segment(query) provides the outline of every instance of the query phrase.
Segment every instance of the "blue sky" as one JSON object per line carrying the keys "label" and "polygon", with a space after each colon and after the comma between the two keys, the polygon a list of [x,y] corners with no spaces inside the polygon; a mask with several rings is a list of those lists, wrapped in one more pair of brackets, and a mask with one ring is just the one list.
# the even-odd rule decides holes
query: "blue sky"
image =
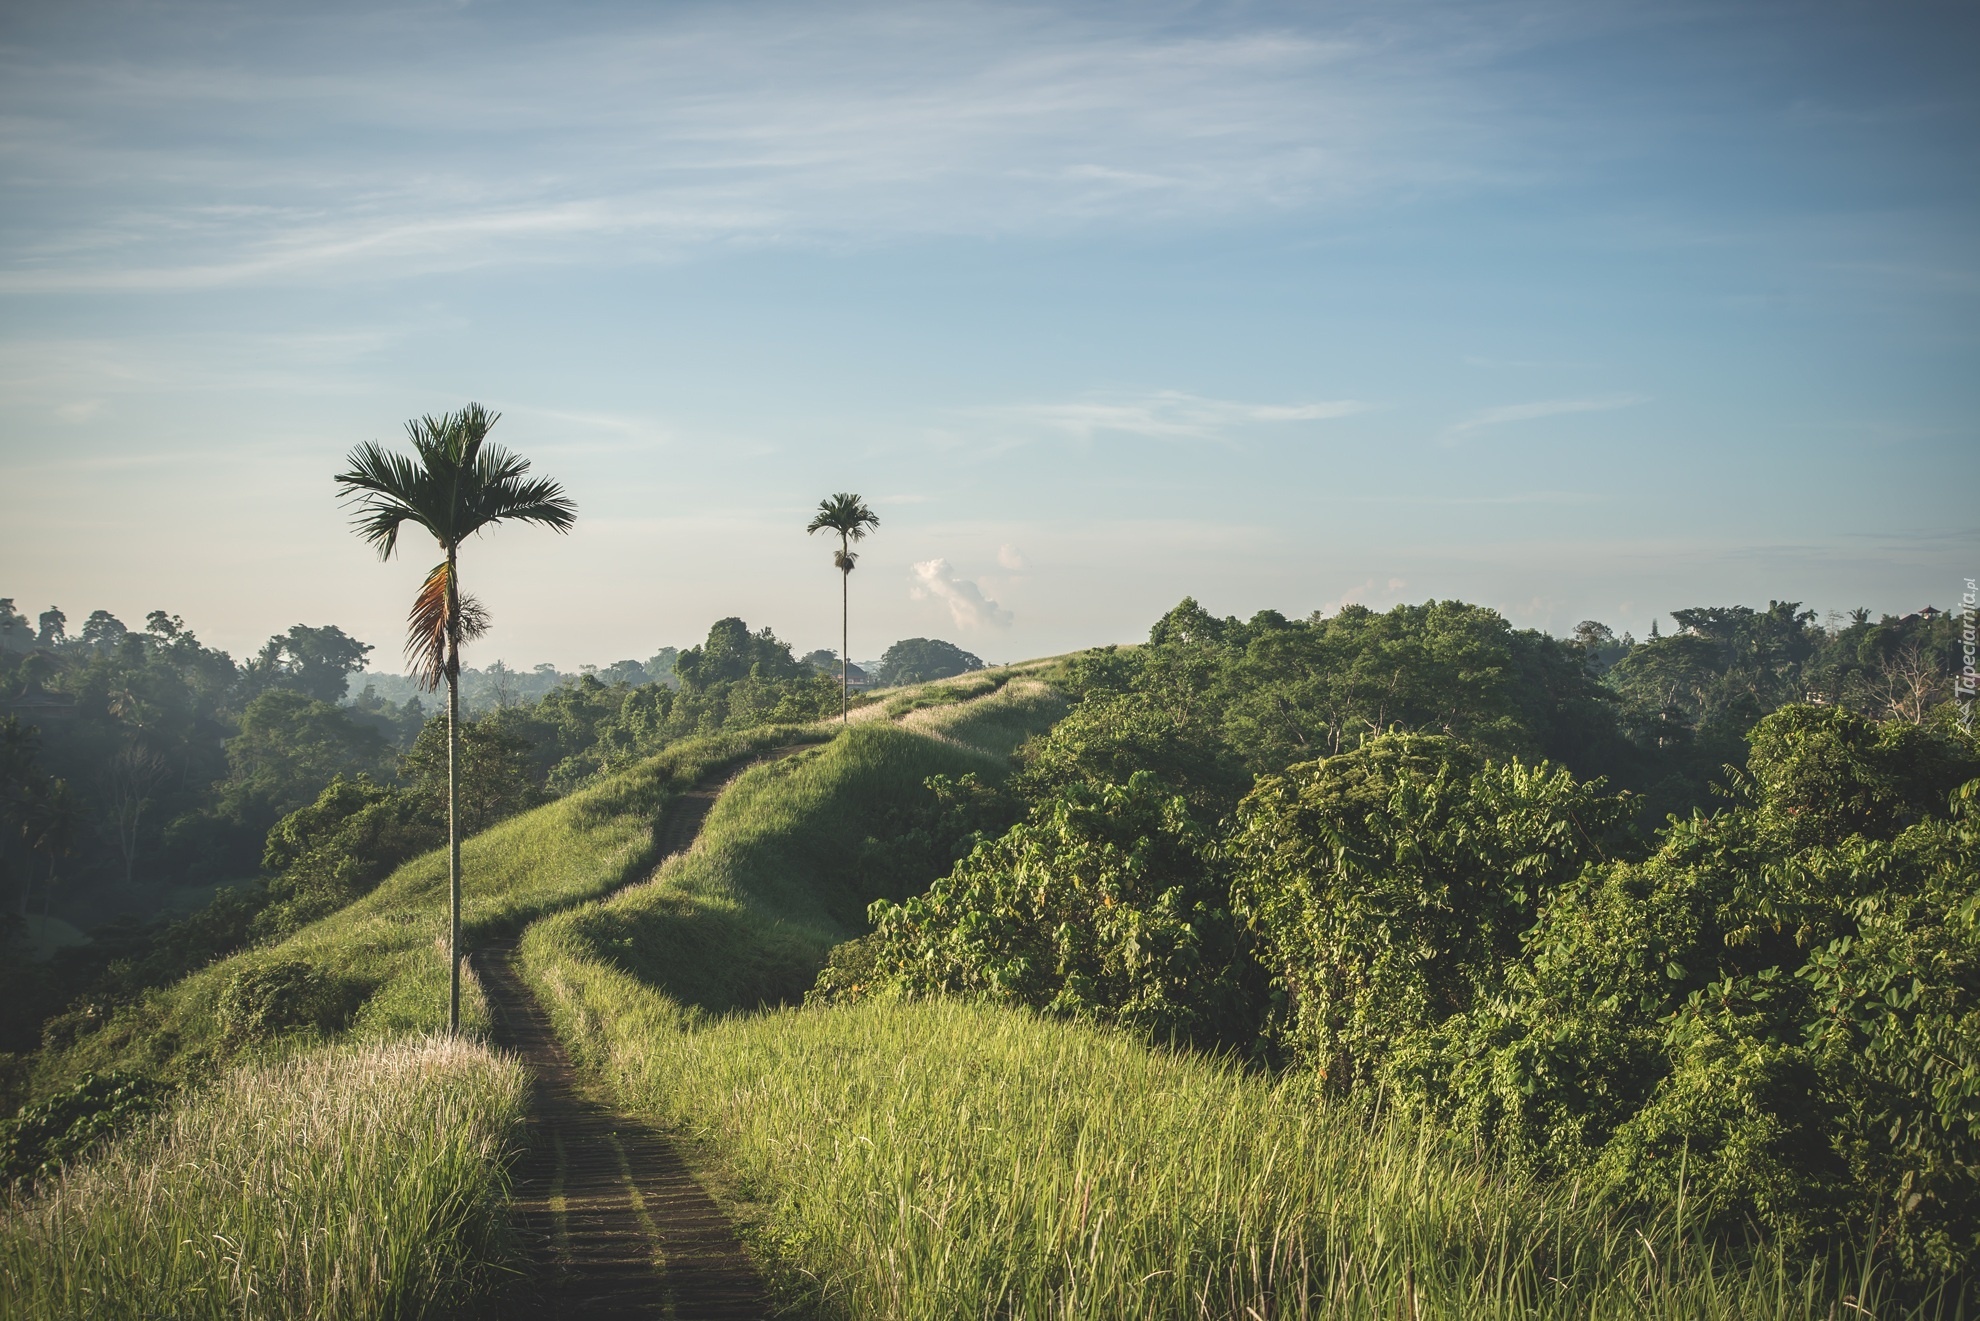
{"label": "blue sky", "polygon": [[1455,5],[435,4],[395,5],[10,4],[0,18],[0,586],[27,612],[171,609],[236,653],[292,622],[343,624],[395,669],[401,618],[427,554],[380,566],[346,529],[329,482],[349,446],[474,398],[504,413],[496,434],[567,485],[582,513],[570,538],[513,528],[469,546],[464,573],[496,618],[474,661],[602,663],[697,639],[719,614],[770,625],[802,648],[836,644],[838,574],[803,524],[821,495],[856,489],[884,519],[853,579],[855,656],[907,635],[946,636],[994,660],[1134,638],[1185,593],[1223,614],[1462,596],[1558,633],[1591,616],[1640,633],[1674,607],[1798,598],[1819,609],[1945,607],[1980,563],[1972,494],[1980,443],[1980,25],[1969,5],[1484,3]]}

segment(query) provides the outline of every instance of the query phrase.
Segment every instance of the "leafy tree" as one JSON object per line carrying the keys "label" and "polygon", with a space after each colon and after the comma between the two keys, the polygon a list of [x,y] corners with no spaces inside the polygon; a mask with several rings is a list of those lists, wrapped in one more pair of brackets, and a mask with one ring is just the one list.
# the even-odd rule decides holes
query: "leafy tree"
{"label": "leafy tree", "polygon": [[27,618],[18,611],[12,598],[0,598],[0,652],[11,651],[26,651],[32,649],[35,639],[35,633]]}
{"label": "leafy tree", "polygon": [[103,650],[114,648],[129,632],[126,626],[108,611],[99,609],[91,612],[84,624],[80,640],[86,645]]}
{"label": "leafy tree", "polygon": [[458,1031],[460,983],[460,823],[457,818],[460,646],[487,629],[486,611],[459,590],[458,556],[464,539],[504,521],[535,522],[564,533],[575,522],[575,507],[554,480],[527,478],[528,462],[485,440],[497,417],[475,403],[456,413],[407,423],[413,458],[389,452],[375,442],[358,447],[349,456],[350,469],[335,480],[355,506],[357,531],[387,559],[394,553],[401,528],[410,523],[431,534],[445,557],[429,574],[414,602],[408,650],[429,690],[444,681],[448,690],[450,945],[449,1031]]}
{"label": "leafy tree", "polygon": [[791,650],[768,626],[753,633],[742,619],[730,616],[713,623],[703,644],[678,653],[674,668],[685,688],[704,691],[716,684],[752,679],[776,681],[797,678],[807,673],[807,667],[792,657]]}
{"label": "leafy tree", "polygon": [[340,775],[382,774],[388,766],[386,743],[376,732],[355,722],[340,708],[287,689],[275,689],[257,696],[240,715],[240,732],[226,743],[230,776],[219,788],[221,811],[266,830],[278,818],[314,800],[320,788]]}
{"label": "leafy tree", "polygon": [[[474,834],[547,800],[531,767],[532,747],[529,740],[509,730],[498,717],[478,721],[465,719],[456,728],[454,811],[464,834]],[[407,787],[435,820],[447,818],[449,801],[448,731],[444,719],[429,720],[411,749],[399,762],[399,772]]]}
{"label": "leafy tree", "polygon": [[1288,1035],[1297,1052],[1337,1091],[1378,1080],[1400,1044],[1497,991],[1541,905],[1585,865],[1628,848],[1628,804],[1545,763],[1490,762],[1468,745],[1441,735],[1384,734],[1344,753],[1261,778],[1241,807],[1231,846],[1239,864],[1232,902],[1259,939],[1261,956],[1288,1000]]}
{"label": "leafy tree", "polygon": [[66,615],[60,608],[51,606],[49,610],[42,613],[38,620],[38,641],[41,646],[53,648],[66,640]]}
{"label": "leafy tree", "polygon": [[842,723],[849,718],[849,578],[858,557],[850,548],[851,543],[862,540],[868,532],[879,525],[879,519],[863,502],[858,494],[841,492],[821,501],[816,513],[806,528],[808,535],[823,531],[838,533],[842,544],[834,554],[834,565],[842,572],[842,628],[841,671]]}
{"label": "leafy tree", "polygon": [[372,647],[347,636],[338,626],[310,627],[298,623],[282,634],[272,636],[246,668],[244,676],[253,690],[272,685],[288,687],[320,701],[338,703],[346,697],[349,675],[360,672]]}
{"label": "leafy tree", "polygon": [[883,655],[877,678],[881,686],[896,686],[942,679],[984,668],[984,662],[978,657],[946,641],[923,638],[911,638],[895,642]]}

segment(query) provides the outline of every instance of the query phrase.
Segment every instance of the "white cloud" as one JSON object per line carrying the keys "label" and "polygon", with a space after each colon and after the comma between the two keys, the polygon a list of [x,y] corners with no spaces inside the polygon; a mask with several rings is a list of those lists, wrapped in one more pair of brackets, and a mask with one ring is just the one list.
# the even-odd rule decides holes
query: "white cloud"
{"label": "white cloud", "polygon": [[1177,391],[1162,391],[1136,398],[1093,399],[1063,403],[1015,406],[988,411],[999,421],[1050,431],[1085,442],[1107,433],[1159,439],[1190,440],[1219,439],[1235,428],[1277,423],[1331,420],[1367,410],[1368,405],[1351,400],[1282,404],[1252,403],[1208,398]]}
{"label": "white cloud", "polygon": [[947,559],[938,558],[912,565],[917,584],[909,590],[911,597],[918,600],[933,599],[946,604],[956,625],[967,630],[987,626],[1005,628],[1013,622],[1013,613],[985,595],[976,581],[957,578]]}
{"label": "white cloud", "polygon": [[1025,569],[1025,559],[1021,549],[1011,543],[1005,543],[998,549],[997,562],[1004,569],[1015,572]]}
{"label": "white cloud", "polygon": [[1640,394],[1616,394],[1604,396],[1548,400],[1486,408],[1475,413],[1453,425],[1447,433],[1453,437],[1482,428],[1566,414],[1609,411],[1631,407],[1646,402],[1648,397]]}

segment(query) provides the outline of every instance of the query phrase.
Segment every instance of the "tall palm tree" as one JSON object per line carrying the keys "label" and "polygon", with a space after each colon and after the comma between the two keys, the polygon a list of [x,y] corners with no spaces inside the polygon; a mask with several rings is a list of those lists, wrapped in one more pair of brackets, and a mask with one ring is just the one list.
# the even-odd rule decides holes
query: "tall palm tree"
{"label": "tall palm tree", "polygon": [[863,539],[867,532],[879,525],[879,519],[863,502],[858,494],[841,492],[821,501],[816,514],[807,527],[808,535],[823,531],[837,532],[841,538],[841,545],[834,555],[834,564],[842,572],[842,723],[847,722],[849,706],[849,577],[858,557],[849,544]]}
{"label": "tall palm tree", "polygon": [[458,1032],[461,970],[461,897],[458,783],[460,646],[485,632],[490,619],[480,603],[458,590],[458,553],[463,540],[487,527],[505,521],[536,522],[563,533],[575,523],[576,508],[555,480],[526,477],[530,463],[485,439],[499,417],[472,403],[459,412],[410,420],[405,428],[415,453],[409,457],[370,441],[349,453],[350,470],[335,477],[343,497],[353,508],[353,529],[387,560],[394,554],[401,528],[409,523],[432,535],[444,555],[423,582],[410,612],[407,654],[414,674],[430,692],[444,681],[447,687],[450,938],[449,1031]]}

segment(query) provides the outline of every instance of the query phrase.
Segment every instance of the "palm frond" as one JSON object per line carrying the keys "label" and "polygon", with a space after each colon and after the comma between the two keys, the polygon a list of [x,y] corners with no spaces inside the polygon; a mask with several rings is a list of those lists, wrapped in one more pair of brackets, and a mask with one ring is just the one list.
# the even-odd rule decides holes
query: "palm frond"
{"label": "palm frond", "polygon": [[839,533],[843,538],[855,541],[863,539],[867,532],[879,526],[880,520],[857,493],[841,492],[821,501],[816,513],[806,529],[808,534],[827,530]]}
{"label": "palm frond", "polygon": [[353,506],[353,527],[364,540],[380,549],[381,558],[389,559],[395,551],[398,534],[405,521],[415,522],[432,533],[438,509],[430,473],[405,455],[389,451],[374,441],[355,447],[348,457],[350,469],[334,478],[346,503]]}
{"label": "palm frond", "polygon": [[411,419],[405,426],[414,454],[393,453],[374,441],[355,448],[349,458],[350,470],[335,478],[352,509],[354,529],[387,559],[395,552],[398,535],[406,523],[416,524],[431,534],[442,549],[457,548],[465,538],[496,522],[531,521],[565,533],[575,524],[576,508],[557,481],[526,477],[531,464],[503,447],[486,444],[488,431],[500,416],[472,403],[457,412]]}
{"label": "palm frond", "polygon": [[[428,691],[436,690],[455,670],[450,670],[447,625],[450,569],[448,562],[443,560],[430,571],[417,593],[408,618],[407,662],[412,676]],[[459,642],[466,643],[484,635],[492,620],[486,608],[473,597],[457,593]],[[453,657],[453,666],[458,667],[458,655]]]}

